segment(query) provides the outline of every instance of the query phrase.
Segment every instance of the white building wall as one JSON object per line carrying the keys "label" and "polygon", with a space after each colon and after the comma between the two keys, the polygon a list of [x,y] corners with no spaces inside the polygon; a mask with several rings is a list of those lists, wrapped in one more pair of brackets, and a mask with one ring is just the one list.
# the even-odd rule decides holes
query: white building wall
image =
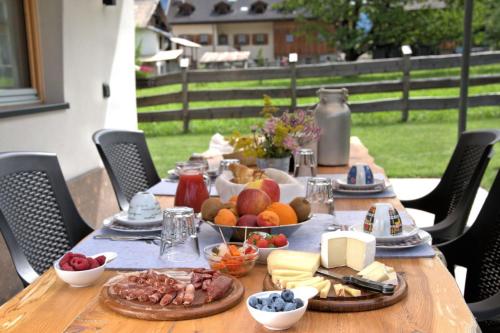
{"label": "white building wall", "polygon": [[[242,51],[251,51],[250,59],[256,59],[260,48],[262,51],[263,58],[270,61],[274,61],[274,47],[273,22],[243,22],[241,23],[221,23],[216,25],[208,24],[194,24],[190,25],[184,24],[172,26],[172,31],[175,36],[184,35],[188,35],[211,34],[216,47],[215,46],[216,51],[222,51],[235,50],[234,45],[234,35],[239,34],[249,34],[250,38],[250,45],[241,46]],[[256,34],[258,33],[266,33],[268,36],[268,41],[267,45],[252,45],[252,34]],[[228,35],[229,46],[221,46],[217,45],[217,35],[224,33]],[[206,52],[213,51],[212,45],[209,45],[200,47],[194,54],[198,56],[193,58],[197,60]]]}
{"label": "white building wall", "polygon": [[[64,101],[70,103],[70,109],[30,115],[5,118],[0,120],[0,151],[13,151],[20,150],[53,152],[57,154],[66,179],[74,177],[101,165],[100,159],[90,136],[97,130],[103,128],[137,129],[135,92],[134,45],[134,29],[133,0],[118,0],[116,6],[104,6],[101,0],[63,0],[63,51]],[[102,83],[110,84],[111,97],[106,99],[102,96]]]}

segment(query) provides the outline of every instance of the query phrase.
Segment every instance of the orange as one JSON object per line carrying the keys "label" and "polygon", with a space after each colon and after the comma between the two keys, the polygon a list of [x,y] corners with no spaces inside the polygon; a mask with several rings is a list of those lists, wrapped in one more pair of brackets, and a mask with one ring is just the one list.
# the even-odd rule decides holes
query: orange
{"label": "orange", "polygon": [[234,203],[235,204],[237,203],[238,195],[234,195],[232,196],[231,196],[228,202]]}
{"label": "orange", "polygon": [[298,218],[295,212],[291,206],[290,205],[279,202],[275,202],[266,208],[267,211],[271,211],[275,213],[279,216],[280,224],[281,225],[297,224],[298,222]]}
{"label": "orange", "polygon": [[236,217],[231,210],[230,210],[226,208],[222,208],[224,209],[220,209],[216,216],[214,220],[216,224],[230,226],[235,226],[237,222],[237,218]]}

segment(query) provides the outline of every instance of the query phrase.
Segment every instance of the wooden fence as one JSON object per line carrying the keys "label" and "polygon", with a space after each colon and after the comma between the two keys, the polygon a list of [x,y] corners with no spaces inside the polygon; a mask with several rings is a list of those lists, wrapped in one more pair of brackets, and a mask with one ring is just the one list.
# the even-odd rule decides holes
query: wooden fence
{"label": "wooden fence", "polygon": [[[351,76],[375,73],[401,72],[401,79],[358,83],[346,83],[321,86],[326,88],[347,88],[350,94],[389,92],[402,92],[402,98],[350,103],[351,112],[361,112],[402,111],[402,120],[407,121],[409,110],[434,110],[458,108],[458,97],[410,98],[410,90],[459,87],[461,80],[457,77],[411,79],[411,71],[460,67],[461,55],[448,55],[411,57],[411,52],[407,52],[401,58],[361,61],[349,63],[334,63],[310,65],[296,65],[292,63],[287,67],[277,67],[217,70],[193,70],[181,69],[181,72],[149,78],[137,78],[137,88],[144,88],[175,84],[182,84],[181,91],[158,95],[137,98],[138,107],[150,106],[182,102],[182,110],[143,112],[138,113],[139,122],[183,120],[185,132],[189,130],[189,121],[193,119],[214,119],[258,116],[262,106],[241,106],[198,108],[189,109],[189,101],[212,101],[262,99],[264,93],[274,98],[290,98],[290,105],[279,107],[283,110],[297,106],[297,98],[315,96],[320,86],[296,86],[297,78],[308,78],[342,76]],[[271,79],[290,79],[290,87],[278,87],[243,89],[199,90],[189,91],[189,83],[200,83],[257,80],[268,80]],[[500,52],[483,52],[471,54],[471,66],[500,63]],[[500,105],[500,94],[489,94],[469,97],[469,106]],[[500,75],[481,75],[470,77],[469,86],[500,83]]]}

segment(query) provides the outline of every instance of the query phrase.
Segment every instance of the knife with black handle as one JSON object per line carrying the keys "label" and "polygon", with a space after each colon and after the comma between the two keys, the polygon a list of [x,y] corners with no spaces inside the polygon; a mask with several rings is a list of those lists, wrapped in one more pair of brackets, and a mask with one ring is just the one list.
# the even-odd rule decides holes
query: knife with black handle
{"label": "knife with black handle", "polygon": [[338,280],[342,281],[342,283],[348,284],[360,287],[364,289],[381,293],[385,295],[392,295],[395,290],[395,286],[391,284],[387,284],[366,279],[358,276],[348,275],[343,275],[331,272],[329,270],[322,268],[318,268],[317,273],[326,276],[334,278]]}

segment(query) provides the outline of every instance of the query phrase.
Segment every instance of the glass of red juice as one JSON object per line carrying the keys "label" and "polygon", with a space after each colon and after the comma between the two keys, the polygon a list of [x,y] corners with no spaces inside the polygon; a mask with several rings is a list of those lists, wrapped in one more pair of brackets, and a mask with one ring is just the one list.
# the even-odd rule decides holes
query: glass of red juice
{"label": "glass of red juice", "polygon": [[179,181],[176,192],[174,206],[184,206],[193,208],[195,213],[199,213],[201,210],[201,206],[204,201],[209,198],[208,186],[206,182],[206,177],[204,177],[204,172],[205,166],[201,163],[187,163],[179,168]]}

